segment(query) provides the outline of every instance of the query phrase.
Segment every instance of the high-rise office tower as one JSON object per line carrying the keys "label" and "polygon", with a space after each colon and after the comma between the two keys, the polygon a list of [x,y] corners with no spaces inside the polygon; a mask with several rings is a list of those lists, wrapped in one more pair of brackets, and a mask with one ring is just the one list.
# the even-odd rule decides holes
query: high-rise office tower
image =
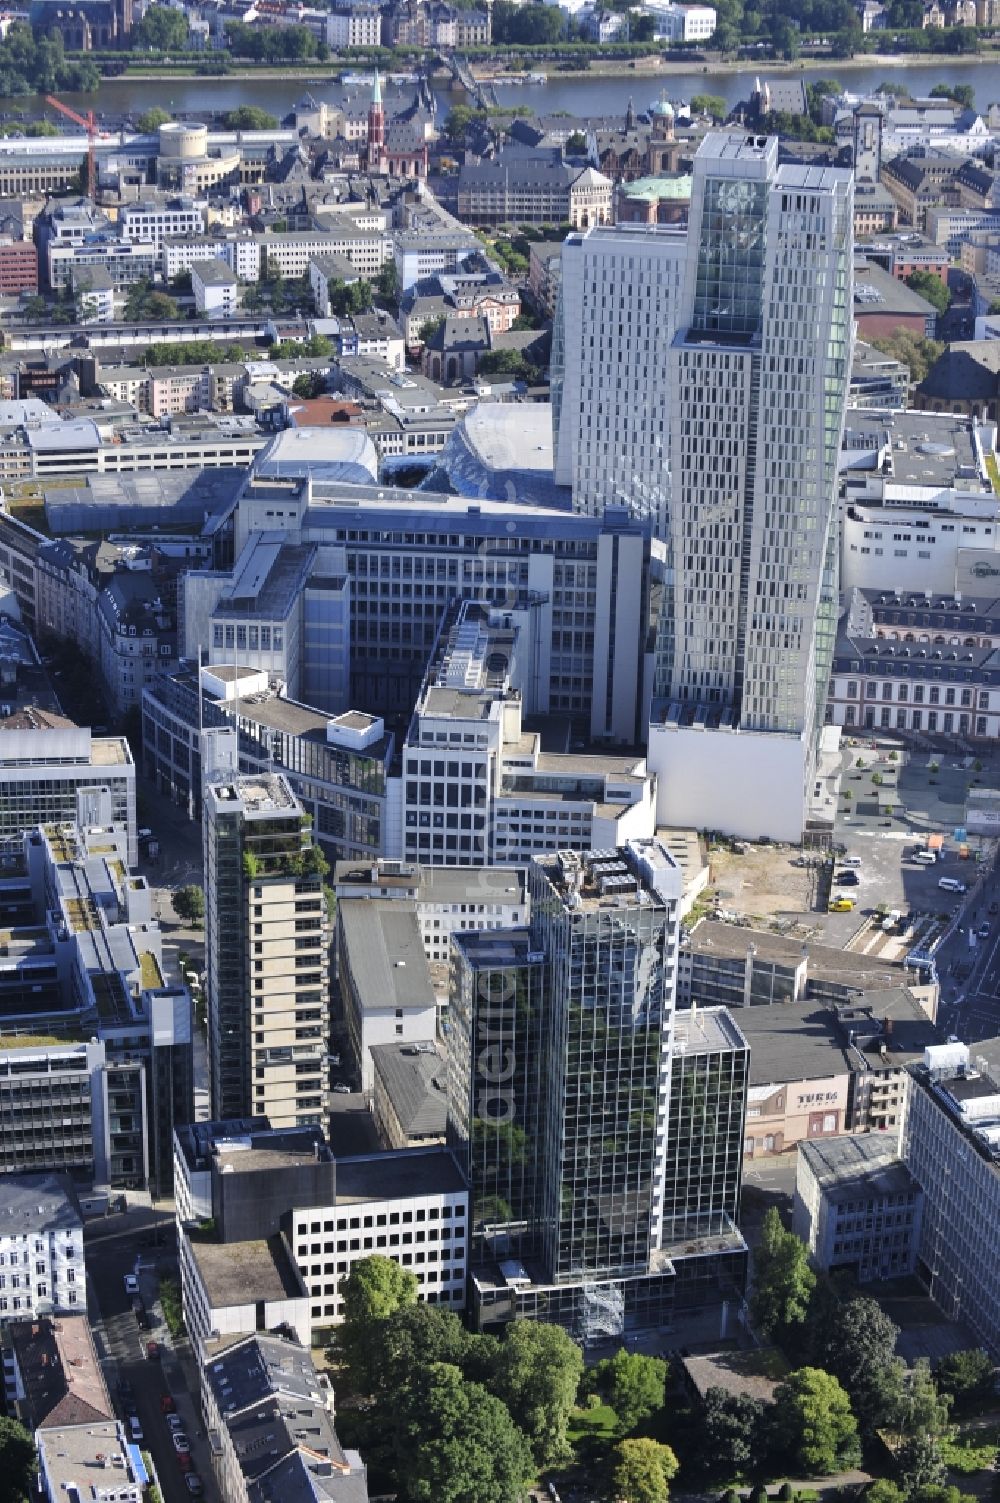
{"label": "high-rise office tower", "polygon": [[323,1122],[328,1041],[328,932],[322,877],[328,867],[310,835],[309,821],[283,774],[263,774],[223,779],[206,785],[203,801],[208,1025],[212,1116],[217,1119],[267,1115],[275,1128]]}
{"label": "high-rise office tower", "polygon": [[[612,491],[655,520],[664,566],[648,765],[657,772],[659,821],[798,840],[805,828],[832,659],[837,607],[837,464],[852,356],[852,175],[837,169],[778,165],[776,138],[710,133],[694,158],[690,221],[686,235],[640,228],[634,243],[624,229],[570,238],[565,253],[554,411],[557,474],[575,484],[575,505],[586,511],[600,494]],[[683,245],[679,284],[674,272]]]}
{"label": "high-rise office tower", "polygon": [[668,519],[669,485],[667,402],[670,346],[678,315],[686,242],[684,229],[622,225],[569,235],[563,246],[552,355],[552,398],[556,481],[572,488],[574,510],[600,516],[607,504],[626,504],[636,514],[650,520],[657,535],[664,536]]}
{"label": "high-rise office tower", "polygon": [[[666,848],[657,840],[638,840],[608,854],[563,852],[534,859],[529,869],[531,929],[454,937],[449,1049],[449,1139],[471,1179],[474,1308],[480,1325],[533,1317],[559,1321],[587,1340],[641,1326],[667,1324],[693,1288],[706,1304],[723,1284],[734,1293],[741,1291],[746,1250],[732,1222],[732,1131],[739,1151],[743,1129],[728,1104],[733,1092],[705,1065],[695,1095],[707,1110],[727,1102],[717,1141],[693,1114],[684,1154],[670,1145],[671,1073],[681,874]],[[691,1188],[697,1216],[684,1224],[680,1264],[668,1243],[681,1223],[680,1201]],[[711,1037],[720,1060],[725,1042],[720,1024]]]}
{"label": "high-rise office tower", "polygon": [[726,1235],[738,1222],[745,1129],[750,1047],[732,1016],[723,1008],[693,1007],[676,1012],[673,1043],[662,1226],[664,1245],[669,1247],[705,1236]]}

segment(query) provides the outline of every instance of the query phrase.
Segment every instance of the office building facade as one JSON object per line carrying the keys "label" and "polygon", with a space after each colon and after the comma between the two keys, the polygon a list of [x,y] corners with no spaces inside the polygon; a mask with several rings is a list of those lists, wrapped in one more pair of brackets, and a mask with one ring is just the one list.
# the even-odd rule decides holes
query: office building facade
{"label": "office building facade", "polygon": [[222,779],[205,787],[203,831],[206,887],[206,954],[211,1098],[214,1116],[247,1116],[253,1111],[267,1113],[276,1127],[303,1125],[321,1120],[325,1101],[328,1018],[328,971],[326,910],[321,881],[327,866],[313,842],[309,822],[286,778],[278,773]]}

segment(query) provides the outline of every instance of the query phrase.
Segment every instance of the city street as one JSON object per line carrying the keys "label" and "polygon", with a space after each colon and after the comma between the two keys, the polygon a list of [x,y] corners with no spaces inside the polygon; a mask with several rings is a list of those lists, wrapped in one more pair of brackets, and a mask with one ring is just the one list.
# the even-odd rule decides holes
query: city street
{"label": "city street", "polygon": [[[217,1500],[209,1453],[197,1405],[186,1384],[182,1367],[173,1348],[157,1302],[159,1271],[177,1274],[172,1212],[142,1208],[87,1224],[84,1233],[87,1255],[89,1312],[108,1390],[127,1427],[129,1408],[137,1412],[143,1433],[141,1448],[150,1453],[159,1478],[165,1503],[182,1503],[190,1497],[161,1408],[161,1396],[171,1392],[191,1445],[194,1468],[204,1484],[203,1498]],[[124,1287],[124,1275],[133,1271],[139,1259],[140,1294],[149,1316],[149,1329],[141,1331]],[[146,1355],[146,1342],[154,1339],[162,1355],[157,1361]],[[122,1379],[130,1388],[121,1393]],[[160,1245],[150,1245],[156,1235]]]}

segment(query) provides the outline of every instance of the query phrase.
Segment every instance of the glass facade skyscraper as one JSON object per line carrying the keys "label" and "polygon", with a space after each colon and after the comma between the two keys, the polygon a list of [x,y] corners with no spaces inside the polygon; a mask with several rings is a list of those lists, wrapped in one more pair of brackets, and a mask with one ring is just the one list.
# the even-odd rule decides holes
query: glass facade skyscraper
{"label": "glass facade skyscraper", "polygon": [[675,1309],[691,1299],[707,1304],[742,1290],[746,1249],[735,1227],[745,1107],[746,1045],[721,1009],[706,1014],[697,1042],[687,1026],[679,1089],[672,1087],[677,956],[682,875],[666,848],[656,839],[631,841],[615,852],[562,852],[536,858],[529,867],[530,929],[454,936],[449,1047],[449,1141],[468,1171],[472,1194],[472,1263],[476,1319],[484,1326],[515,1318],[540,1318],[563,1323],[584,1341],[669,1322]]}

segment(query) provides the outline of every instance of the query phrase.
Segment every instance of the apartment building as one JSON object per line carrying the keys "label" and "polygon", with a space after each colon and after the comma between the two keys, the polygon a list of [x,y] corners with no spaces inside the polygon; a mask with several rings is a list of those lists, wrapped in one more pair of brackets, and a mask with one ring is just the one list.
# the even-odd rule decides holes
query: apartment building
{"label": "apartment building", "polygon": [[158,252],[162,250],[164,239],[170,237],[201,235],[205,228],[205,206],[189,198],[182,197],[165,201],[145,200],[123,204],[118,214],[118,225],[121,238],[127,242],[152,243]]}
{"label": "apartment building", "polygon": [[362,1090],[370,1096],[374,1082],[371,1046],[399,1041],[415,1042],[435,1037],[437,1029],[437,1000],[413,904],[378,899],[338,904],[336,931],[337,973],[341,1004],[354,1059],[360,1076]]}
{"label": "apartment building", "polygon": [[6,1413],[21,1422],[31,1434],[61,1426],[113,1420],[115,1414],[106,1388],[83,1300],[79,1314],[61,1313],[59,1318],[9,1319],[0,1324],[0,1345]]}
{"label": "apartment building", "polygon": [[355,898],[393,900],[413,905],[428,964],[449,962],[452,936],[458,933],[524,926],[530,914],[524,874],[520,868],[483,866],[474,869],[414,864],[385,859],[371,862],[339,860],[334,869],[333,884],[339,907]]}
{"label": "apartment building", "polygon": [[209,784],[204,791],[203,818],[205,864],[207,993],[211,1098],[215,1115],[246,1116],[252,1111],[268,1114],[276,1126],[308,1124],[322,1119],[327,1083],[326,1056],[329,1027],[327,915],[321,880],[327,865],[313,843],[310,824],[286,777],[276,773],[235,777]]}
{"label": "apartment building", "polygon": [[136,1450],[128,1441],[123,1423],[115,1418],[100,1422],[68,1425],[41,1431],[36,1437],[38,1461],[38,1496],[46,1503],[62,1503],[67,1497],[84,1496],[95,1472],[100,1471],[99,1494],[118,1503],[142,1503],[147,1491],[148,1476]]}
{"label": "apartment building", "polygon": [[128,870],[125,832],[114,826],[79,829],[63,825],[35,829],[24,835],[22,865],[10,866],[4,889],[11,921],[7,964],[0,993],[5,1075],[1,1096],[8,1137],[7,1152],[30,1168],[51,1162],[118,1187],[139,1188],[149,1183],[156,1193],[169,1193],[171,1168],[170,1144],[174,1120],[187,1120],[192,1112],[191,1003],[186,988],[164,984],[161,934],[153,919],[148,884]]}
{"label": "apartment building", "polygon": [[56,1313],[86,1310],[86,1294],[82,1219],[70,1179],[59,1174],[7,1175],[0,1184],[0,1294],[0,1322]]}
{"label": "apartment building", "polygon": [[798,1151],[793,1223],[794,1232],[807,1244],[813,1264],[826,1273],[843,1270],[861,1283],[913,1276],[916,1269],[923,1205],[922,1191],[899,1159],[899,1135],[898,1131],[819,1142],[802,1142]]}
{"label": "apartment building", "polygon": [[583,168],[546,153],[507,150],[494,159],[461,166],[458,181],[458,216],[466,224],[485,226],[525,223],[538,224],[571,224],[576,230],[612,223],[614,186],[612,180],[590,166]]}
{"label": "apartment building", "polygon": [[[243,491],[237,511],[235,545],[239,551],[253,531],[280,530],[289,542],[329,542],[343,548],[350,582],[350,702],[387,716],[411,714],[448,602],[462,596],[517,610],[519,620],[532,619],[539,668],[531,677],[531,703],[537,712],[566,714],[587,735],[637,744],[642,738],[650,566],[648,529],[616,507],[595,518],[542,507],[361,485],[353,487],[350,501],[321,481],[269,483],[256,479]],[[192,657],[197,645],[188,640],[185,650]]]}
{"label": "apartment building", "polygon": [[195,263],[218,258],[224,261],[241,282],[253,283],[259,281],[261,269],[261,242],[259,238],[246,234],[199,234],[164,235],[160,244],[161,266],[163,277],[168,281],[185,271],[190,271]]}
{"label": "apartment building", "polygon": [[75,279],[90,271],[100,271],[107,274],[115,288],[124,288],[144,279],[154,279],[159,269],[159,248],[151,241],[127,241],[109,238],[102,240],[77,243],[50,242],[47,248],[48,284],[54,292],[70,287]]}
{"label": "apartment building", "polygon": [[522,631],[513,614],[463,599],[448,611],[417,700],[402,752],[402,852],[406,860],[445,865],[514,864],[530,853],[554,849],[611,849],[633,836],[652,834],[652,788],[641,758],[547,757],[539,748],[539,736],[522,732],[522,715],[538,710],[526,665],[534,660],[530,629]]}
{"label": "apartment building", "polygon": [[22,293],[36,293],[39,285],[38,248],[30,241],[11,241],[7,243],[0,243],[0,294],[15,297]]}
{"label": "apartment building", "polygon": [[901,1141],[901,1160],[924,1194],[916,1271],[947,1318],[961,1321],[996,1360],[1000,1355],[1000,1260],[996,1258],[993,1234],[1000,1207],[1000,1040],[990,1039],[969,1046],[957,1042],[927,1049],[920,1065],[914,1065]]}
{"label": "apartment building", "polygon": [[668,352],[677,319],[686,242],[685,232],[669,228],[621,225],[569,236],[563,244],[552,352],[552,407],[556,482],[572,487],[574,509],[599,516],[608,504],[621,504],[649,519],[657,537],[665,537],[669,505],[666,417],[662,396],[669,382]]}
{"label": "apartment building", "polygon": [[22,849],[24,830],[40,824],[117,824],[127,832],[128,861],[137,862],[135,767],[127,740],[117,736],[94,737],[89,727],[79,727],[43,711],[26,709],[7,716],[0,725],[0,845],[9,852]]}
{"label": "apartment building", "polygon": [[192,290],[194,295],[196,309],[199,314],[212,320],[228,319],[236,315],[239,305],[237,277],[224,260],[218,258],[211,260],[202,260],[194,262],[191,267]]}
{"label": "apartment building", "polygon": [[456,272],[470,255],[482,253],[482,244],[470,230],[456,220],[452,220],[450,224],[432,227],[416,227],[397,230],[393,236],[393,251],[401,292],[405,295],[418,283],[439,274]]}
{"label": "apartment building", "polygon": [[[833,724],[864,729],[889,728],[928,734],[958,735],[972,741],[1000,736],[1000,674],[995,665],[994,625],[998,624],[992,597],[930,597],[855,591],[849,597],[836,647],[826,715]],[[993,564],[973,563],[971,571],[993,569]]]}
{"label": "apartment building", "polygon": [[318,1503],[338,1503],[349,1498],[351,1503],[368,1503],[365,1469],[357,1452],[343,1450],[333,1425],[334,1398],[328,1375],[317,1373],[307,1346],[277,1335],[255,1335],[213,1351],[203,1367],[202,1410],[207,1430],[218,1446],[213,1459],[224,1503],[254,1503],[257,1499],[308,1497]]}
{"label": "apartment building", "polygon": [[335,8],[326,16],[326,41],[328,46],[337,51],[350,47],[379,47],[381,43],[382,17],[378,5],[352,4],[346,7]]}
{"label": "apartment building", "polygon": [[349,218],[339,223],[331,217],[325,221],[323,231],[309,231],[274,233],[259,236],[262,274],[265,266],[268,276],[301,277],[307,273],[310,261],[317,256],[332,255],[346,257],[359,273],[372,280],[376,279],[381,268],[393,255],[392,240],[380,231],[359,229]]}
{"label": "apartment building", "polygon": [[[178,1131],[175,1144],[179,1239],[185,1310],[191,1312],[190,1328],[198,1350],[213,1329],[230,1334],[273,1328],[259,1325],[254,1298],[289,1299],[300,1339],[308,1346],[311,1329],[338,1324],[342,1317],[342,1282],[357,1260],[376,1254],[394,1259],[417,1276],[419,1299],[461,1311],[465,1304],[468,1228],[468,1191],[450,1150],[440,1147],[333,1158],[319,1127],[278,1130],[262,1118],[200,1124]],[[211,1311],[230,1311],[223,1326],[208,1325]],[[201,1230],[193,1222],[207,1213],[215,1227]],[[239,1280],[239,1267],[254,1276]]]}
{"label": "apartment building", "polygon": [[194,819],[201,820],[204,741],[201,726],[209,737],[231,727],[235,732],[238,770],[246,775],[281,770],[311,819],[317,840],[337,859],[378,859],[390,841],[389,776],[396,741],[381,719],[352,710],[335,717],[288,697],[284,684],[276,687],[265,672],[218,664],[201,672],[201,717],[199,722],[197,671],[183,664],[176,673],[157,678],[143,689],[143,764],[149,777]]}

